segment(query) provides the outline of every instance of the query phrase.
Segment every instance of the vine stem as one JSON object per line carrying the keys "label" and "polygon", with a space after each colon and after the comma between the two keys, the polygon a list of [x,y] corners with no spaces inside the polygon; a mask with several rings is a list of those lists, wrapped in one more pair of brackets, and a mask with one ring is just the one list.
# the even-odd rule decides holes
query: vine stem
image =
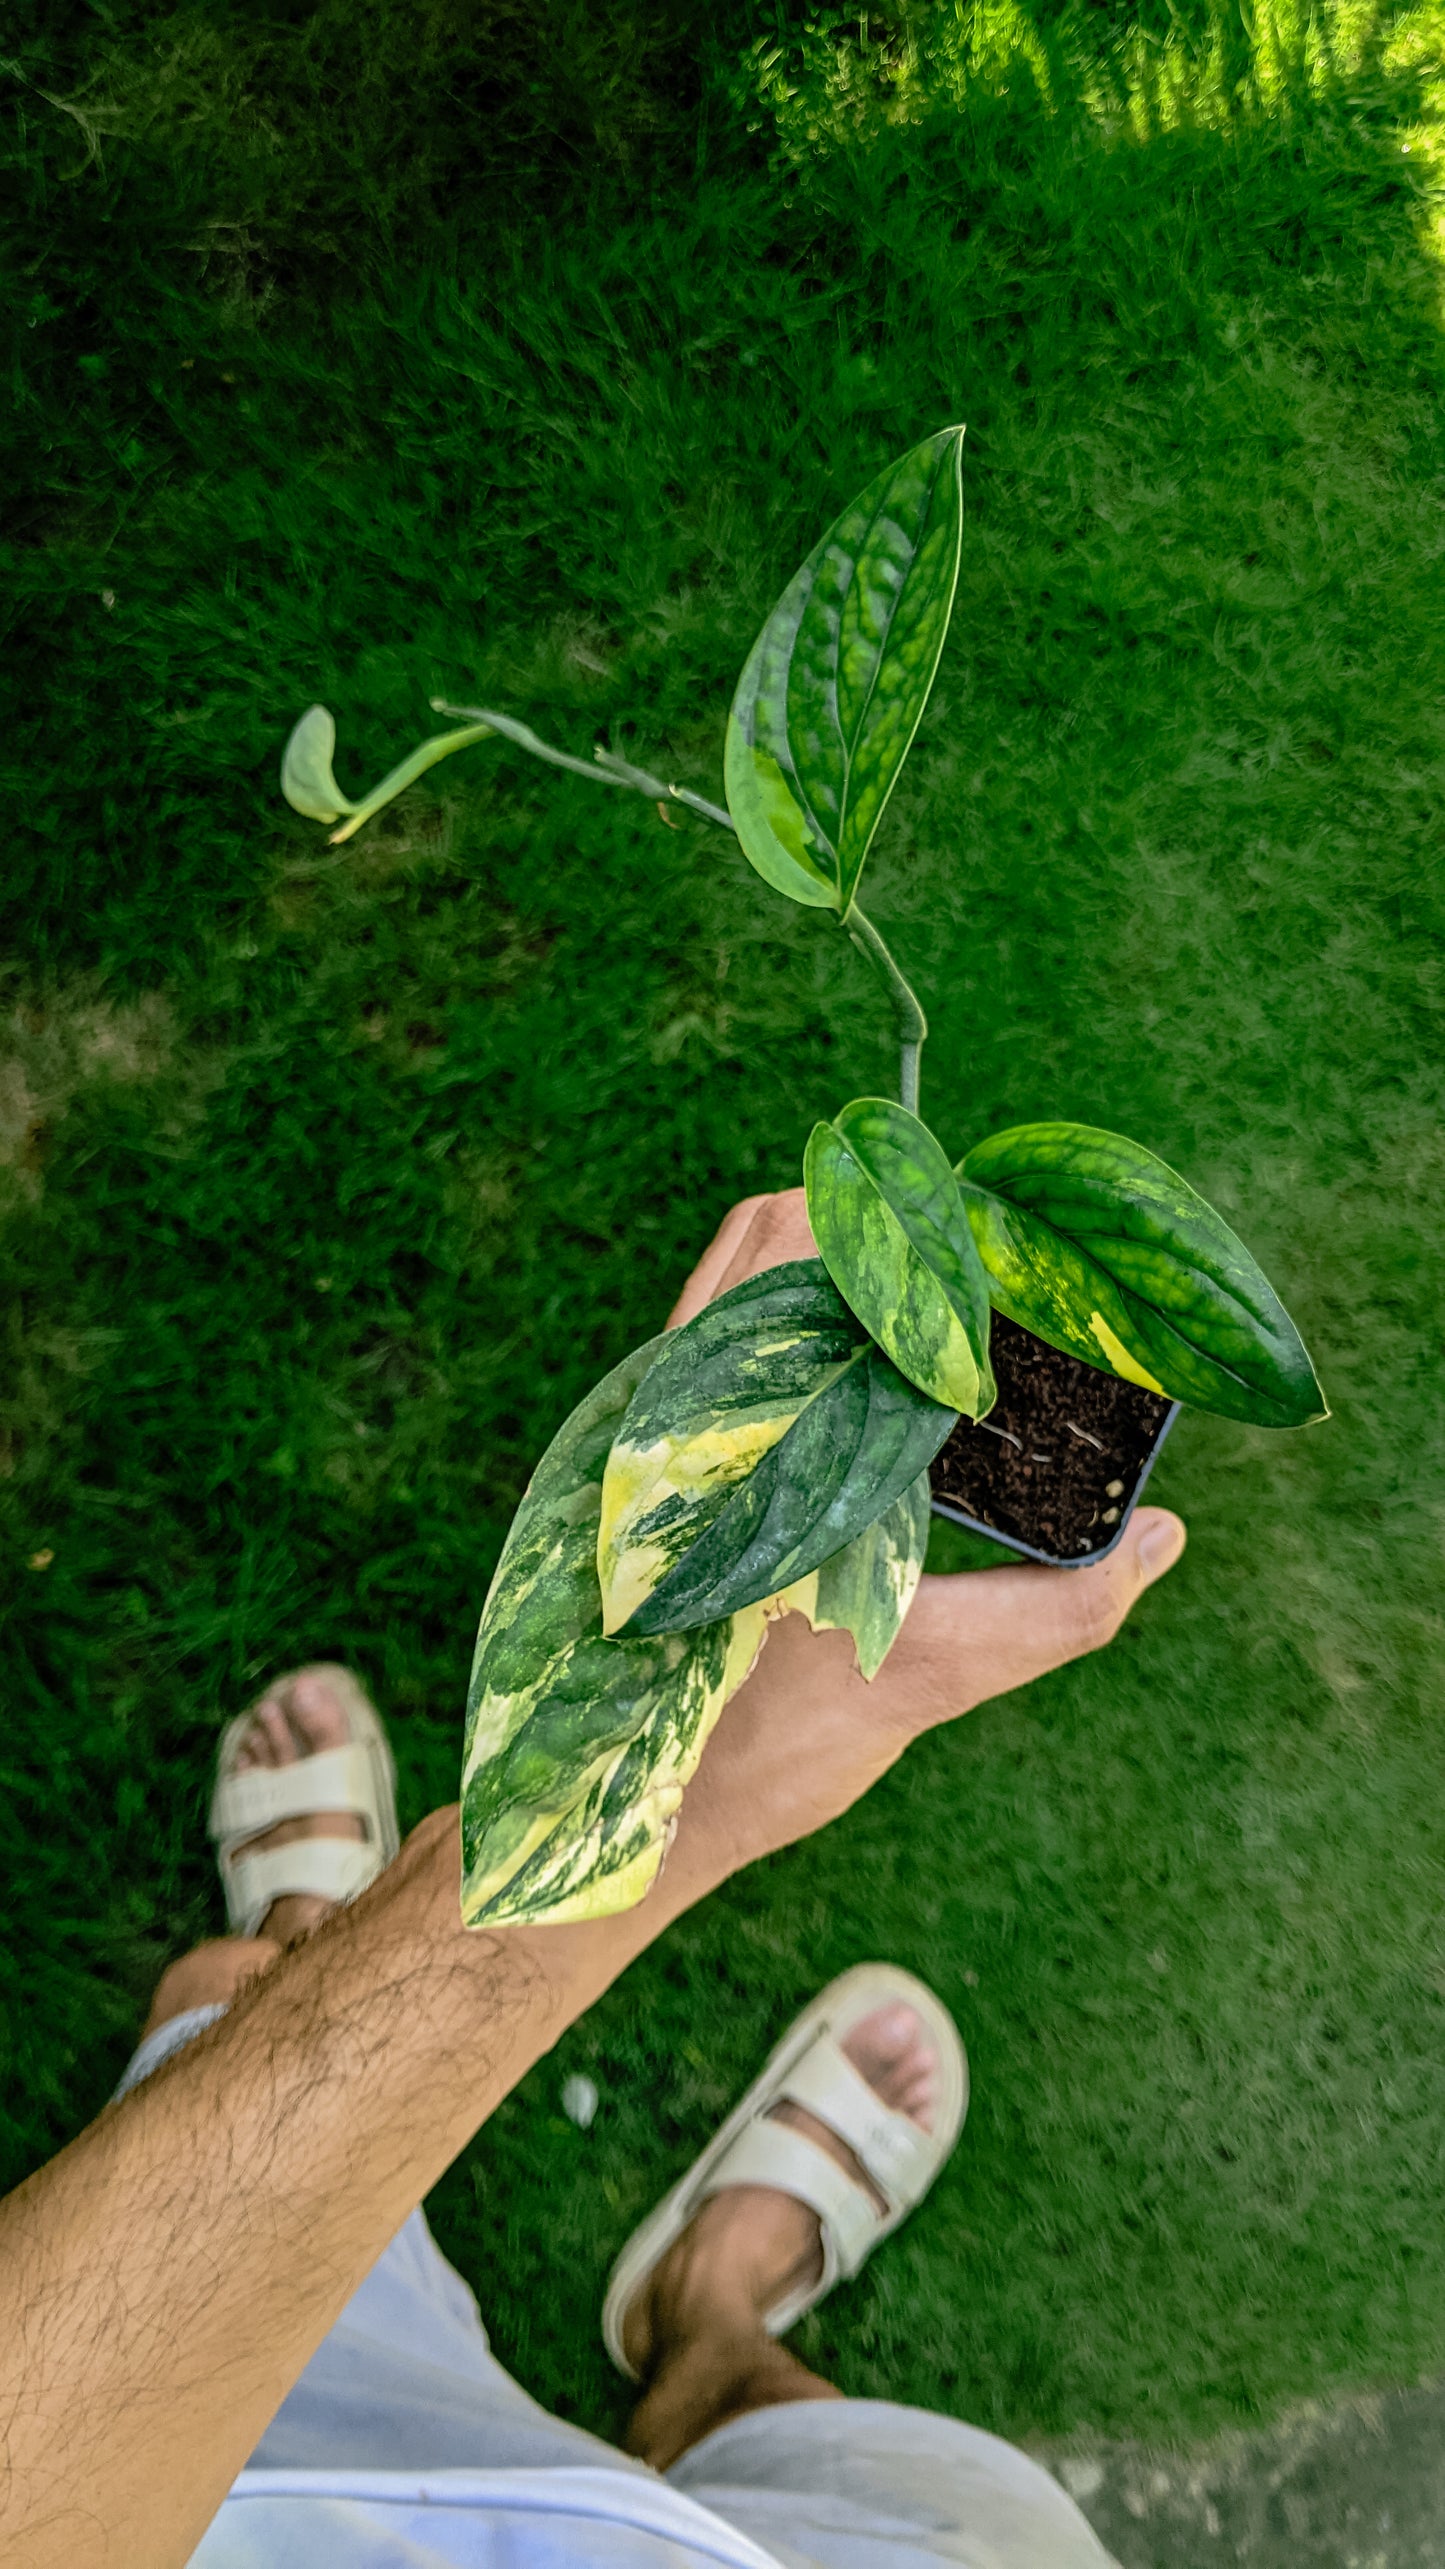
{"label": "vine stem", "polygon": [[894,1004],[900,1052],[899,1087],[901,1105],[916,1115],[919,1110],[921,1052],[928,1033],[927,1017],[916,995],[875,925],[854,901],[841,921],[855,948],[865,955],[887,984]]}
{"label": "vine stem", "polygon": [[[736,836],[736,824],[727,809],[686,788],[664,781],[610,751],[595,748],[592,763],[551,747],[527,726],[508,716],[489,709],[456,706],[442,699],[430,699],[431,710],[457,720],[483,725],[549,764],[591,779],[640,792],[656,803],[678,802]],[[876,926],[854,901],[838,920],[857,951],[864,956],[883,981],[893,1002],[899,1049],[899,1093],[901,1105],[916,1115],[919,1105],[921,1054],[928,1031],[925,1011]]]}
{"label": "vine stem", "polygon": [[675,801],[735,834],[735,824],[727,810],[688,789],[660,779],[612,753],[597,747],[591,762],[552,747],[528,727],[509,716],[487,709],[456,707],[441,699],[430,699],[431,710],[487,727],[552,765],[591,779],[641,792],[654,801]]}

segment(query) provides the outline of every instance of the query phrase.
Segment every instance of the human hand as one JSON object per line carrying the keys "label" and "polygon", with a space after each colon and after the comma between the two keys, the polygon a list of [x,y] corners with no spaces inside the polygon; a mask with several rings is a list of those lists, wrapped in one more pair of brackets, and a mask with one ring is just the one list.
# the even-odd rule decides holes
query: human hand
{"label": "human hand", "polygon": [[745,1198],[733,1206],[685,1284],[665,1326],[680,1327],[728,1289],[775,1265],[818,1256],[808,1220],[803,1188]]}
{"label": "human hand", "polygon": [[[1022,1564],[987,1571],[924,1577],[894,1648],[870,1686],[858,1672],[849,1635],[812,1632],[798,1614],[774,1623],[754,1673],[724,1712],[689,1791],[658,1893],[681,1904],[733,1870],[828,1823],[871,1787],[916,1736],[1108,1643],[1139,1598],[1179,1558],[1187,1539],[1183,1522],[1166,1509],[1141,1508],[1109,1558],[1087,1569],[1051,1569]],[[685,1287],[668,1325],[680,1325],[727,1288],[776,1263],[815,1254],[801,1190],[746,1200],[733,1208]]]}
{"label": "human hand", "polygon": [[1186,1528],[1164,1508],[1141,1508],[1106,1561],[1079,1570],[1021,1566],[924,1578],[889,1657],[870,1685],[858,1673],[850,1635],[812,1631],[793,1613],[772,1625],[754,1673],[724,1711],[685,1798],[677,1837],[659,1888],[682,1906],[741,1866],[809,1834],[838,1816],[872,1787],[918,1735],[1109,1643],[1142,1594],[1173,1565],[1185,1548]]}

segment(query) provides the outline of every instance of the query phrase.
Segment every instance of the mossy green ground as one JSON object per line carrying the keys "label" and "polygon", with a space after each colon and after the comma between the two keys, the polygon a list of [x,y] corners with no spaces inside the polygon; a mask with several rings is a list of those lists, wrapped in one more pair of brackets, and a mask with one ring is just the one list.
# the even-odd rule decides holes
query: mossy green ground
{"label": "mossy green ground", "polygon": [[[1183,2434],[1445,2363],[1445,1785],[1439,1728],[1441,975],[1445,624],[1438,13],[1265,19],[981,16],[802,28],[755,13],[300,6],[270,14],[191,5],[40,12],[7,71],[10,338],[6,910],[3,1834],[6,2171],[17,2178],[100,2107],[163,1962],[221,1919],[202,1827],[214,1730],[271,1671],[316,1654],[352,1660],[392,1719],[408,1823],[453,1789],[474,1620],[526,1470],[581,1390],[650,1329],[731,1199],[794,1179],[810,1122],[890,1077],[887,1013],[837,931],[769,896],[717,836],[489,745],[437,774],[344,852],[278,801],[280,743],[313,697],[337,710],[342,781],[356,791],[429,727],[428,694],[502,703],[574,749],[601,738],[715,791],[728,690],[760,617],[832,511],[889,458],[946,420],[968,420],[965,571],[938,690],[878,851],[871,900],[932,1015],[924,1104],[945,1140],[1037,1115],[1115,1125],[1164,1154],[1237,1223],[1296,1313],[1334,1405],[1329,1425],[1291,1438],[1183,1420],[1155,1485],[1191,1522],[1190,1553],[1109,1652],[930,1740],[844,1824],[740,1879],[661,1942],[511,2099],[437,2192],[435,2221],[521,2378],[568,2414],[611,2427],[621,2409],[594,2327],[608,2261],[809,1991],[855,1958],[891,1955],[935,1984],[966,2032],[976,2095],[964,2142],[925,2212],[798,2341],[848,2389],[937,2404],[1002,2430]],[[602,2092],[588,2134],[559,2110],[574,2067]]]}

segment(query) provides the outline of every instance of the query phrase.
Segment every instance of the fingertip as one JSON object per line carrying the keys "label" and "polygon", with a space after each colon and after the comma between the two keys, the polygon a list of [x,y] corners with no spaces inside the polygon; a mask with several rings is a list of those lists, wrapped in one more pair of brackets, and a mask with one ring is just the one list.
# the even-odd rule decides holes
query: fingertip
{"label": "fingertip", "polygon": [[687,1323],[712,1299],[740,1241],[744,1239],[757,1213],[770,1199],[763,1195],[753,1195],[733,1204],[687,1281],[664,1326],[668,1331]]}
{"label": "fingertip", "polygon": [[1134,1546],[1137,1566],[1146,1586],[1162,1576],[1180,1559],[1188,1539],[1187,1528],[1182,1519],[1168,1509],[1151,1507],[1139,1510],[1134,1521]]}

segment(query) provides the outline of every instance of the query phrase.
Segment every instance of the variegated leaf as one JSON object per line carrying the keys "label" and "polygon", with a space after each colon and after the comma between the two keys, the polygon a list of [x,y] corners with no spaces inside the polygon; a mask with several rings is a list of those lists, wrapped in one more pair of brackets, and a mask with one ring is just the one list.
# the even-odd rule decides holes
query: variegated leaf
{"label": "variegated leaf", "polygon": [[[531,1843],[522,1861],[474,1914],[464,1911],[469,1924],[561,1923],[616,1914],[643,1899],[659,1871],[683,1798],[720,1711],[749,1674],[765,1635],[765,1614],[761,1604],[685,1637],[668,1637],[676,1653],[676,1684],[662,1684],[638,1733],[595,1771],[581,1798]],[[639,1647],[622,1641],[606,1647],[625,1650]]]}
{"label": "variegated leaf", "polygon": [[637,1642],[603,1637],[595,1557],[602,1476],[616,1429],[664,1340],[655,1340],[624,1361],[574,1411],[539,1464],[507,1538],[482,1616],[469,1692],[462,1786],[463,1916],[466,1924],[607,1914],[640,1899],[658,1868],[683,1789],[723,1703],[746,1674],[762,1638],[763,1612],[719,1620],[698,1631]]}
{"label": "variegated leaf", "polygon": [[597,1550],[605,1631],[635,1635],[682,1632],[775,1594],[818,1568],[891,1507],[938,1452],[957,1415],[910,1385],[869,1337],[817,1261],[802,1261],[748,1279],[669,1337],[628,1408],[607,1463]]}
{"label": "variegated leaf", "polygon": [[787,588],[753,646],[733,699],[725,748],[726,797],[745,855],[766,881],[800,903],[849,911],[871,842],[926,707],[946,634],[957,580],[961,545],[961,427],[941,430],[881,473],[828,530]]}
{"label": "variegated leaf", "polygon": [[973,1148],[959,1166],[969,1218],[997,1309],[1050,1344],[1152,1391],[1234,1419],[1277,1428],[1307,1424],[1329,1413],[1298,1330],[1252,1256],[1222,1218],[1174,1170],[1138,1144],[1105,1130],[1066,1123],[1039,1123],[992,1134]]}
{"label": "variegated leaf", "polygon": [[777,1602],[786,1610],[802,1612],[814,1630],[847,1629],[853,1636],[861,1675],[870,1681],[882,1665],[904,1621],[922,1573],[930,1530],[931,1492],[927,1471],[889,1509],[840,1553],[784,1592]]}
{"label": "variegated leaf", "polygon": [[809,1221],[824,1263],[847,1303],[908,1379],[932,1398],[976,1420],[993,1404],[995,1387],[989,1361],[990,1295],[956,1177],[940,1144],[916,1115],[893,1101],[864,1098],[847,1105],[831,1122],[816,1125],[807,1146],[804,1168]]}

